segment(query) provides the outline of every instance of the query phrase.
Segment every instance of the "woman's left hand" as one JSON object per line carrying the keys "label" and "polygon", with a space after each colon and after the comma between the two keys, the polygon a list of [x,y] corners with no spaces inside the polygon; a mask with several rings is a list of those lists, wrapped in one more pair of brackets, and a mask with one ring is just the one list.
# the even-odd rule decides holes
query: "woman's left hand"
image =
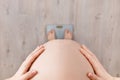
{"label": "woman's left hand", "polygon": [[114,80],[116,79],[109,74],[107,72],[104,68],[100,62],[94,54],[94,53],[91,52],[86,46],[82,45],[80,49],[80,52],[85,56],[83,57],[87,57],[86,58],[89,62],[93,68],[93,69],[95,73],[96,74],[89,72],[88,74],[88,78],[89,76],[90,80]]}
{"label": "woman's left hand", "polygon": [[8,79],[5,80],[29,80],[33,78],[37,73],[37,72],[38,71],[34,70],[29,71],[30,68],[33,63],[40,54],[45,50],[44,47],[45,46],[38,46],[26,59],[22,64],[14,76]]}

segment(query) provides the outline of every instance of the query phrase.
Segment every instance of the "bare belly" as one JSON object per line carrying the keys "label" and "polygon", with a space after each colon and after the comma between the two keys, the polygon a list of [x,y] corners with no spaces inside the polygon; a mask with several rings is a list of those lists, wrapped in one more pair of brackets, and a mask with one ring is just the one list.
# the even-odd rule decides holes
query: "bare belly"
{"label": "bare belly", "polygon": [[38,72],[38,74],[31,80],[90,80],[88,79],[86,74],[89,72],[93,72],[93,70],[91,66],[84,56],[81,54],[79,50],[80,46],[79,44],[72,40],[53,40],[51,41],[50,41],[44,44],[44,45],[46,49],[38,58],[34,63],[31,68],[32,69],[37,70]]}

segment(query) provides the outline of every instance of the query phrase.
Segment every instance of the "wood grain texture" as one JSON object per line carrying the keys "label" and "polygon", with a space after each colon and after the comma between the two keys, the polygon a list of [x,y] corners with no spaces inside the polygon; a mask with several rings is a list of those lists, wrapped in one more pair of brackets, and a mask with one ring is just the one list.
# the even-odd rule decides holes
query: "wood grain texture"
{"label": "wood grain texture", "polygon": [[13,75],[16,72],[20,65],[26,57],[36,46],[44,43],[48,40],[46,40],[45,28],[47,24],[73,24],[74,26],[74,40],[89,47],[96,55],[109,73],[114,76],[120,76],[120,23],[120,0],[0,0],[0,80],[2,80]]}

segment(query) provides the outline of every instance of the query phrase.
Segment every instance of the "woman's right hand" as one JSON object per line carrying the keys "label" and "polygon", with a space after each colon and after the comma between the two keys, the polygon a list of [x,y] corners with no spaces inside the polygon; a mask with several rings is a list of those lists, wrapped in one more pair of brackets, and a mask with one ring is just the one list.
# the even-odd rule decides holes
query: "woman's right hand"
{"label": "woman's right hand", "polygon": [[[103,67],[97,58],[86,46],[82,45],[80,49],[80,51],[87,59],[93,68],[93,69],[95,73],[93,73],[89,72],[87,76],[91,79],[89,80],[117,80],[117,78],[113,77],[109,74],[107,72]],[[119,80],[120,80],[120,79],[119,78]]]}
{"label": "woman's right hand", "polygon": [[37,73],[37,72],[38,71],[34,70],[29,71],[29,70],[33,63],[37,58],[40,54],[43,54],[41,53],[45,50],[44,46],[38,46],[26,59],[22,64],[19,69],[16,73],[16,74],[11,77],[11,78],[5,80],[29,80],[33,78]]}

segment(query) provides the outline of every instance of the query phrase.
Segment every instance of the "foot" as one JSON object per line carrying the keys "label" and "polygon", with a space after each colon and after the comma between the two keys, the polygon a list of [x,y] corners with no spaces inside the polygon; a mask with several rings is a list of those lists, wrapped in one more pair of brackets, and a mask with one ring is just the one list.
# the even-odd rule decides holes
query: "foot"
{"label": "foot", "polygon": [[48,38],[49,42],[50,40],[54,40],[55,38],[55,31],[54,30],[50,30],[52,31],[48,32]]}
{"label": "foot", "polygon": [[65,29],[64,39],[68,39],[72,40],[72,36],[73,37],[71,32],[70,31],[66,29],[66,31]]}

